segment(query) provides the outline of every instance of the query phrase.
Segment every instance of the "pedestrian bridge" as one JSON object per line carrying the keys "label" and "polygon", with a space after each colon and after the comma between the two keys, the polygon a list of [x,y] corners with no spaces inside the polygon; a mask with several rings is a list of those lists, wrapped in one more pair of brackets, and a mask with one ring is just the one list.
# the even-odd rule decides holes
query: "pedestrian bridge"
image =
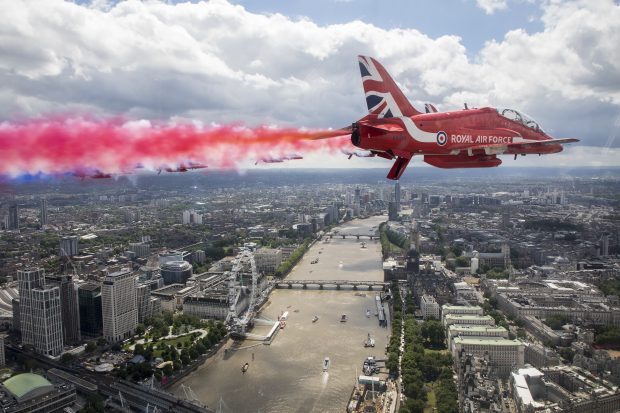
{"label": "pedestrian bridge", "polygon": [[334,288],[338,290],[343,289],[351,289],[355,290],[362,289],[373,290],[375,289],[380,290],[389,285],[389,283],[378,281],[359,281],[337,280],[281,280],[274,283],[276,288],[286,288],[291,289],[295,288],[300,289],[316,288],[321,289],[330,288]]}

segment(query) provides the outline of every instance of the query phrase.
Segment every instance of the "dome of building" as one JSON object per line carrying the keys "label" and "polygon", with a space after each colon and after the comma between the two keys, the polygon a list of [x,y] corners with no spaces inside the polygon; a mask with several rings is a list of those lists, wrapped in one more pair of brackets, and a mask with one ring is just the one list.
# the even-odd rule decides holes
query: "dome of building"
{"label": "dome of building", "polygon": [[164,281],[164,285],[168,285],[176,283],[181,284],[185,284],[187,280],[192,274],[193,269],[191,264],[185,261],[171,261],[166,263],[161,266],[161,275]]}
{"label": "dome of building", "polygon": [[19,374],[8,379],[3,382],[3,386],[19,401],[21,401],[42,395],[54,389],[54,386],[46,379],[42,376],[31,373],[22,373],[24,374]]}

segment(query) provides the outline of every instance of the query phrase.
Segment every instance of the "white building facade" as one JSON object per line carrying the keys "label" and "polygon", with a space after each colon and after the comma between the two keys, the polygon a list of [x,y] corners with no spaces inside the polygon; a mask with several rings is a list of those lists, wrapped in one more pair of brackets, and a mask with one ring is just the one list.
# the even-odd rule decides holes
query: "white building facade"
{"label": "white building facade", "polygon": [[445,322],[446,315],[472,315],[483,316],[483,309],[478,306],[461,306],[448,304],[444,304],[441,309],[442,315],[442,322],[446,323]]}
{"label": "white building facade", "polygon": [[110,342],[116,342],[121,341],[130,337],[134,334],[138,321],[137,294],[137,277],[133,275],[129,269],[123,269],[105,276],[102,286],[102,304],[103,326],[103,337]]}
{"label": "white building facade", "polygon": [[491,366],[500,377],[508,377],[512,369],[524,366],[524,344],[518,340],[509,340],[504,338],[494,337],[485,338],[475,337],[457,337],[453,339],[452,353],[454,358],[458,360],[461,354],[471,354],[481,357],[487,357]]}
{"label": "white building facade", "polygon": [[424,320],[432,319],[439,320],[440,318],[440,307],[433,296],[428,295],[424,294],[421,299],[420,304],[422,316]]}

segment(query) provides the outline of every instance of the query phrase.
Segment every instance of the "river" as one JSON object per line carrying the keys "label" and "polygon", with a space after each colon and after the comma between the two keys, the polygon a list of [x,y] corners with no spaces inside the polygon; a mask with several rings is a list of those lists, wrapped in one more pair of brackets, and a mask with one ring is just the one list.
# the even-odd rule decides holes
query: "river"
{"label": "river", "polygon": [[[175,395],[184,396],[183,384],[191,388],[200,401],[212,409],[235,413],[252,412],[343,412],[364,358],[371,355],[383,360],[390,329],[380,327],[376,316],[366,317],[366,308],[374,314],[375,292],[369,291],[329,290],[278,289],[273,291],[260,315],[275,320],[284,310],[289,312],[287,326],[280,331],[270,346],[248,340],[234,345],[237,351],[220,352],[170,389]],[[347,280],[382,281],[380,242],[350,238],[335,237],[327,243],[316,242],[288,276],[292,279],[317,280]],[[364,220],[353,220],[337,228],[340,233],[372,234],[387,217],[372,217]],[[364,348],[363,343],[369,332],[376,341],[376,348]],[[331,365],[327,374],[322,371],[324,357],[330,357]],[[250,366],[245,375],[240,368],[247,362]],[[346,323],[339,322],[342,314],[349,316]],[[315,323],[311,322],[315,315],[320,319]],[[311,264],[318,257],[318,263]],[[367,244],[362,248],[362,241]]]}

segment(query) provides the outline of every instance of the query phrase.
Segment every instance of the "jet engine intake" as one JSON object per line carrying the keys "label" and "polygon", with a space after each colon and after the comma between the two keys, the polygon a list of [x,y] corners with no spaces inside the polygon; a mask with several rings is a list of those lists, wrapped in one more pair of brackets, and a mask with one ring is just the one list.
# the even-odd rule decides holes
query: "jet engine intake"
{"label": "jet engine intake", "polygon": [[352,144],[356,146],[359,146],[361,140],[360,139],[360,135],[359,126],[356,122],[352,124],[352,129],[351,140]]}

